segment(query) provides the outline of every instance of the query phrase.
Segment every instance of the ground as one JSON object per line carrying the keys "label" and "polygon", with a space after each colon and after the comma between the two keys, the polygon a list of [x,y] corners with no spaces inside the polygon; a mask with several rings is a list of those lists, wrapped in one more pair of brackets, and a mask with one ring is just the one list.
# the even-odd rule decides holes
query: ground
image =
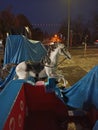
{"label": "ground", "polygon": [[82,77],[94,67],[97,65],[98,65],[98,48],[87,48],[87,50],[82,49],[84,48],[79,49],[81,48],[77,49],[79,48],[75,49],[70,49],[70,54],[71,52],[72,57],[69,61],[69,59],[67,59],[62,62],[62,59],[65,58],[61,56],[60,58],[59,56],[59,61],[60,65],[59,63],[57,70],[58,68],[58,72],[63,74],[65,78],[68,82],[69,83],[68,86],[72,85],[82,78]]}

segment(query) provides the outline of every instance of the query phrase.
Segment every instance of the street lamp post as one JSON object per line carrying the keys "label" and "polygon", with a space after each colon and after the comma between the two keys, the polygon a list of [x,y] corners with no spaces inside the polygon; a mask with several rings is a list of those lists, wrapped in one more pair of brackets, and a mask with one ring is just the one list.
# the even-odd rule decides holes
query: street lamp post
{"label": "street lamp post", "polygon": [[70,0],[68,0],[68,28],[67,41],[67,48],[69,48],[70,40]]}

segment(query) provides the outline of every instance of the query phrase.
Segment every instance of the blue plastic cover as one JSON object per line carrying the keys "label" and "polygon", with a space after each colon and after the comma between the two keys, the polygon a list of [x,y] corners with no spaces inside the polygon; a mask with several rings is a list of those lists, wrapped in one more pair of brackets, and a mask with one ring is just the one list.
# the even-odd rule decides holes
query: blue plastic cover
{"label": "blue plastic cover", "polygon": [[88,107],[95,106],[98,110],[98,66],[96,66],[81,79],[69,88],[68,89],[64,89],[63,91],[64,95],[67,99],[67,100],[66,104],[72,107],[77,108],[84,109],[82,108],[86,109],[90,108]]}
{"label": "blue plastic cover", "polygon": [[29,60],[36,61],[40,61],[43,56],[47,54],[47,52],[45,48],[41,42],[40,41],[28,40],[25,36],[21,35],[9,35],[6,40],[5,54],[4,57],[4,64],[11,63],[19,63],[23,61]]}
{"label": "blue plastic cover", "polygon": [[95,123],[95,126],[94,124],[93,130],[98,130],[98,119]]}

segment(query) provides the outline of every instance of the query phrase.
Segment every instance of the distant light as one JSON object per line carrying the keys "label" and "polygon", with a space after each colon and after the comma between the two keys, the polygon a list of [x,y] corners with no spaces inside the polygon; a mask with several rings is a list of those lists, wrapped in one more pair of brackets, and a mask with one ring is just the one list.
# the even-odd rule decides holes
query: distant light
{"label": "distant light", "polygon": [[54,36],[54,37],[58,37],[56,33]]}
{"label": "distant light", "polygon": [[56,34],[51,38],[51,42],[61,42],[61,40],[57,34]]}
{"label": "distant light", "polygon": [[0,40],[0,44],[2,44],[2,40]]}

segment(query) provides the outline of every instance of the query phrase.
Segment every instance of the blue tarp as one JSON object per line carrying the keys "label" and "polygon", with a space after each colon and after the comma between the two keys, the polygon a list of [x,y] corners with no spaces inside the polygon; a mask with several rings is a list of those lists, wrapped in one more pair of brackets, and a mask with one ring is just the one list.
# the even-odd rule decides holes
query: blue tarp
{"label": "blue tarp", "polygon": [[40,41],[28,40],[25,36],[21,35],[9,35],[6,40],[5,54],[4,57],[4,64],[11,63],[19,63],[23,61],[29,60],[36,61],[40,61],[43,56],[46,55],[47,52],[45,48]]}
{"label": "blue tarp", "polygon": [[[42,57],[46,55],[47,53],[47,51],[43,45],[40,41],[28,40],[25,36],[21,35],[9,35],[6,40],[5,52],[4,57],[4,65],[8,63],[16,63],[16,64],[21,62],[24,61],[30,60],[33,61],[40,61]],[[0,87],[4,87],[10,80],[12,80],[15,75],[15,68],[11,69],[10,73],[6,78],[5,80],[0,82]]]}
{"label": "blue tarp", "polygon": [[95,123],[95,126],[94,124],[93,130],[98,130],[98,119]]}
{"label": "blue tarp", "polygon": [[67,100],[66,104],[74,108],[87,109],[92,106],[95,106],[98,110],[98,66],[96,66],[81,79],[73,85],[70,88],[66,89],[63,90],[64,96],[65,96]]}

